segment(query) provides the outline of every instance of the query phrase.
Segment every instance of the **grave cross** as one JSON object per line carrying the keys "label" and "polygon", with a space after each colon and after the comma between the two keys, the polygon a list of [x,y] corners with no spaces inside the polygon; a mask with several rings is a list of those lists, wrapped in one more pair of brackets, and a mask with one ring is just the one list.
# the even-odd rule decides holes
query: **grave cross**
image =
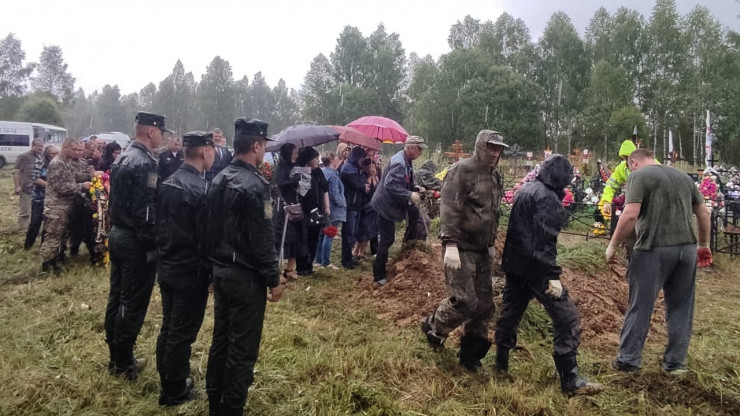
{"label": "grave cross", "polygon": [[451,145],[451,152],[445,152],[444,156],[451,159],[455,162],[457,162],[462,158],[466,158],[471,155],[467,153],[464,153],[462,145],[459,140],[456,140],[454,144]]}

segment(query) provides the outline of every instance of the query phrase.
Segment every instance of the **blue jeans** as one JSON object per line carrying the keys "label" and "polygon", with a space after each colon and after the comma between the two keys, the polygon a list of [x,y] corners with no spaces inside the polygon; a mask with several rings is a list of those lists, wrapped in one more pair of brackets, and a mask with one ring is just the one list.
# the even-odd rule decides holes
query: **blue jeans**
{"label": "blue jeans", "polygon": [[[318,239],[318,244],[314,261],[316,263],[326,267],[331,264],[330,257],[333,240],[334,239],[327,236],[320,232]],[[330,225],[337,227],[342,223],[339,221],[332,221]]]}
{"label": "blue jeans", "polygon": [[352,251],[357,240],[357,236],[359,224],[360,211],[348,210],[346,220],[343,224],[341,233],[342,235],[341,260],[342,265],[345,266],[352,264],[353,260]]}

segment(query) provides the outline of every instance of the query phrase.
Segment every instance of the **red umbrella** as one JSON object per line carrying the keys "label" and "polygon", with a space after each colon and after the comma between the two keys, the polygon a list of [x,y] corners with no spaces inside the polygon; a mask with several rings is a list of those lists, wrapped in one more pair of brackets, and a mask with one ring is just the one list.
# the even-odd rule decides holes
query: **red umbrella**
{"label": "red umbrella", "polygon": [[367,135],[352,127],[338,126],[330,126],[340,133],[339,140],[343,142],[361,146],[378,151],[381,149],[381,141],[373,137]]}
{"label": "red umbrella", "polygon": [[380,140],[384,143],[404,143],[408,135],[405,129],[399,124],[393,120],[384,117],[376,116],[367,116],[358,119],[348,124],[347,127],[352,127],[369,136],[374,137]]}

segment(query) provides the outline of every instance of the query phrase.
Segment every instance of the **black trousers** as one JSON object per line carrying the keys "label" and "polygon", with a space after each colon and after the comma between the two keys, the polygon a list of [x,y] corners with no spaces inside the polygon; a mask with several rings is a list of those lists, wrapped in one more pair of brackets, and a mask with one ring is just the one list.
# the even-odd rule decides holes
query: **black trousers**
{"label": "black trousers", "polygon": [[243,409],[246,402],[248,389],[254,378],[254,367],[258,357],[265,313],[267,286],[261,277],[251,270],[239,267],[224,267],[214,264],[213,273],[214,299],[214,327],[212,344],[210,350],[206,378],[206,386],[209,402],[222,408],[238,410]]}
{"label": "black trousers", "polygon": [[319,225],[306,225],[306,243],[308,254],[297,258],[296,265],[298,273],[313,272],[313,263],[316,253],[321,226]]}
{"label": "black trousers", "polygon": [[209,274],[206,270],[183,273],[168,273],[166,277],[160,268],[159,283],[162,300],[163,320],[156,346],[157,369],[160,375],[163,387],[169,382],[179,382],[183,387],[168,394],[177,394],[184,388],[185,380],[190,375],[190,367],[191,345],[195,340],[203,322],[208,296]]}
{"label": "black trousers", "polygon": [[105,319],[106,342],[116,351],[115,356],[111,358],[118,368],[125,368],[133,363],[133,348],[144,321],[152,293],[156,272],[156,263],[147,263],[146,258],[146,251],[141,248],[136,238],[133,230],[124,229],[114,226],[110,232],[109,243],[111,268],[110,281],[110,289]]}
{"label": "black trousers", "polygon": [[43,220],[43,211],[44,203],[42,200],[41,202],[33,201],[32,204],[30,221],[25,240],[24,247],[27,250],[31,248],[34,244],[37,238],[40,231]]}
{"label": "black trousers", "polygon": [[579,312],[569,295],[568,291],[564,288],[561,298],[555,299],[545,293],[548,287],[548,280],[544,278],[529,278],[507,274],[503,295],[503,305],[501,314],[496,325],[495,339],[497,347],[509,349],[516,347],[518,326],[531,299],[535,297],[543,306],[553,321],[553,333],[554,355],[561,356],[573,354],[577,352],[580,342],[580,317]]}
{"label": "black trousers", "polygon": [[76,197],[72,208],[69,226],[70,248],[71,253],[75,254],[78,253],[80,244],[84,243],[87,249],[90,254],[91,258],[95,258],[94,223],[93,212],[89,207],[88,201],[82,197]]}
{"label": "black trousers", "polygon": [[[395,241],[395,222],[385,218],[381,215],[378,215],[379,231],[379,236],[376,257],[373,266],[373,271],[374,281],[378,281],[386,278],[386,268],[389,250]],[[404,236],[403,242],[418,239],[417,229],[419,220],[420,213],[418,207],[413,205],[408,208],[406,230]]]}

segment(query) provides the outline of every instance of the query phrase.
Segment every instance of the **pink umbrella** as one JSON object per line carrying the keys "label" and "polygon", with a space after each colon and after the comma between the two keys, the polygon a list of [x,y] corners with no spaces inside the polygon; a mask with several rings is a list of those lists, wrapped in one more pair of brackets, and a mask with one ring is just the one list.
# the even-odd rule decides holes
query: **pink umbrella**
{"label": "pink umbrella", "polygon": [[330,126],[340,133],[339,140],[343,142],[352,144],[379,151],[381,147],[381,141],[373,137],[367,135],[352,127],[338,126]]}
{"label": "pink umbrella", "polygon": [[358,119],[348,124],[347,127],[352,127],[369,136],[374,137],[380,140],[384,143],[404,143],[408,135],[405,129],[399,124],[393,120],[384,117],[376,116],[366,116]]}

